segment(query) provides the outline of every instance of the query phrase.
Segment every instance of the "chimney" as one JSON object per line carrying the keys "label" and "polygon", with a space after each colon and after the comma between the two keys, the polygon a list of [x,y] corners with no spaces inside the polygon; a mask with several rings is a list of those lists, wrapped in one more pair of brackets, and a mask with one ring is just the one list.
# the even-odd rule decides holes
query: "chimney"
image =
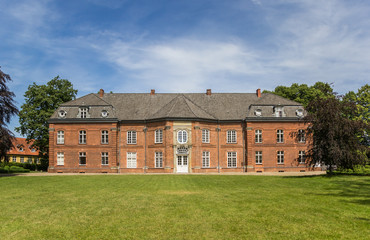
{"label": "chimney", "polygon": [[211,89],[207,89],[206,91],[206,95],[211,95]]}
{"label": "chimney", "polygon": [[150,95],[155,95],[155,89],[151,89]]}
{"label": "chimney", "polygon": [[256,91],[257,97],[260,98],[261,96],[261,90],[259,87]]}
{"label": "chimney", "polygon": [[102,89],[101,88],[99,92],[99,96],[101,99],[104,95],[104,90]]}

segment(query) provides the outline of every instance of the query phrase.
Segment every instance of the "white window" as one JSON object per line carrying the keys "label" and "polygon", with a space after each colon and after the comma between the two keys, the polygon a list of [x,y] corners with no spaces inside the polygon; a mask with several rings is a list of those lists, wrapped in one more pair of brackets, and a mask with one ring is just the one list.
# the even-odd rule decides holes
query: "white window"
{"label": "white window", "polygon": [[40,159],[38,158],[36,158],[36,163],[39,164],[40,164]]}
{"label": "white window", "polygon": [[278,117],[283,117],[283,107],[275,107],[275,116]]}
{"label": "white window", "polygon": [[64,131],[58,131],[57,134],[57,144],[64,144]]}
{"label": "white window", "polygon": [[57,165],[64,165],[64,153],[62,152],[58,152],[57,155]]}
{"label": "white window", "polygon": [[277,143],[283,143],[284,141],[284,131],[280,129],[278,130],[277,131]]}
{"label": "white window", "polygon": [[163,153],[161,152],[155,152],[155,167],[158,168],[163,168]]}
{"label": "white window", "polygon": [[107,130],[103,130],[101,133],[101,143],[103,144],[107,144],[109,143],[108,138],[108,132]]}
{"label": "white window", "polygon": [[102,160],[101,164],[104,165],[108,165],[108,152],[102,152],[101,155],[101,160]]}
{"label": "white window", "polygon": [[80,108],[80,118],[87,118],[88,108]]}
{"label": "white window", "polygon": [[79,164],[82,165],[86,165],[86,152],[80,152],[79,155]]}
{"label": "white window", "polygon": [[187,131],[185,130],[179,130],[177,133],[177,138],[179,143],[182,144],[183,144],[187,142],[187,137],[188,139],[187,135]]}
{"label": "white window", "polygon": [[20,162],[23,163],[24,163],[24,157],[22,155],[20,158]]}
{"label": "white window", "polygon": [[234,130],[230,130],[228,131],[227,132],[227,143],[235,143],[237,142],[236,131]]}
{"label": "white window", "polygon": [[202,158],[202,167],[205,168],[209,168],[210,166],[210,152],[206,151],[203,151]]}
{"label": "white window", "polygon": [[202,129],[202,143],[210,143],[210,131],[207,129]]}
{"label": "white window", "polygon": [[298,131],[298,142],[303,143],[305,143],[306,139],[305,138],[305,130],[301,129],[299,130]]}
{"label": "white window", "polygon": [[262,130],[255,130],[255,143],[262,143]]}
{"label": "white window", "polygon": [[162,129],[158,129],[156,130],[155,131],[155,143],[162,143],[163,141],[163,131]]}
{"label": "white window", "polygon": [[305,152],[306,151],[299,151],[299,162],[300,164],[304,164],[305,162],[305,157],[306,159]]}
{"label": "white window", "polygon": [[28,161],[27,159],[28,163],[32,163],[32,158],[30,157],[28,157]]}
{"label": "white window", "polygon": [[284,151],[277,151],[277,163],[280,164],[284,164]]}
{"label": "white window", "polygon": [[79,133],[79,144],[86,144],[86,131],[85,130],[81,130]]}
{"label": "white window", "polygon": [[127,152],[127,168],[136,168],[137,166],[137,153],[135,152]]}
{"label": "white window", "polygon": [[137,135],[136,131],[128,131],[127,134],[127,144],[136,144],[137,142]]}
{"label": "white window", "polygon": [[255,155],[256,164],[262,164],[262,151],[257,151],[256,150]]}
{"label": "white window", "polygon": [[237,152],[227,152],[227,164],[228,168],[236,168],[237,166]]}
{"label": "white window", "polygon": [[12,161],[15,162],[16,162],[16,156],[12,156]]}

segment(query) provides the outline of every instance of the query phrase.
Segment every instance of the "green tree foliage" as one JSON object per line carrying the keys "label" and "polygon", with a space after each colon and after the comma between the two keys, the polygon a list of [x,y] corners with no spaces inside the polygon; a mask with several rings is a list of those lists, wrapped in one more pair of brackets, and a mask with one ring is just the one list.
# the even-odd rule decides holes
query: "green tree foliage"
{"label": "green tree foliage", "polygon": [[306,84],[302,84],[300,85],[296,83],[292,84],[290,87],[282,86],[277,86],[274,91],[269,91],[265,90],[264,93],[273,93],[280,96],[284,97],[302,104],[305,108],[313,99],[320,98],[325,98],[334,97],[334,93],[330,83],[316,82],[313,86],[309,86]]}
{"label": "green tree foliage", "polygon": [[8,150],[12,147],[12,140],[14,137],[13,133],[7,128],[7,124],[9,123],[12,116],[18,113],[18,109],[15,105],[14,100],[15,94],[9,90],[7,86],[7,82],[11,81],[11,77],[7,74],[1,71],[1,66],[0,69],[0,160],[4,158],[5,159],[6,154]]}
{"label": "green tree foliage", "polygon": [[343,100],[343,101],[352,102],[356,104],[358,108],[358,114],[353,116],[354,119],[361,119],[367,122],[369,122],[370,118],[370,85],[366,84],[359,89],[358,90],[356,94],[353,90],[344,95]]}
{"label": "green tree foliage", "polygon": [[367,147],[361,143],[359,137],[364,131],[369,130],[369,124],[361,119],[351,119],[353,113],[357,114],[359,110],[354,102],[342,101],[337,98],[318,98],[311,101],[306,108],[308,113],[304,120],[309,126],[306,133],[311,146],[306,155],[306,161],[308,165],[313,166],[318,163],[324,164],[328,166],[329,171],[332,171],[334,166],[340,169],[353,169],[358,165],[364,165],[366,162],[366,151]]}
{"label": "green tree foliage", "polygon": [[49,136],[48,131],[48,120],[56,109],[63,103],[72,100],[76,98],[77,90],[73,89],[72,83],[65,79],[61,79],[57,76],[45,85],[38,85],[34,83],[30,85],[24,95],[26,103],[21,106],[21,110],[19,114],[19,121],[21,126],[16,128],[16,131],[27,137],[27,140],[34,139],[33,146],[37,148],[40,152],[40,157],[44,160],[48,159]]}

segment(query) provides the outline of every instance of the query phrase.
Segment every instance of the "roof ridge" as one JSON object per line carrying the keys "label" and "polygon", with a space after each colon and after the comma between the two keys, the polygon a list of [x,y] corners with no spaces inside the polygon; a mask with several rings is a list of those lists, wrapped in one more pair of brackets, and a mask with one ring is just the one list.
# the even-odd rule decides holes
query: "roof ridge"
{"label": "roof ridge", "polygon": [[109,103],[103,99],[97,96],[97,94],[93,93],[94,96],[100,100],[106,103],[111,106],[113,105],[110,103]]}
{"label": "roof ridge", "polygon": [[[172,102],[176,99],[177,99],[178,96],[176,96],[172,99],[170,100],[172,101],[170,101],[157,111],[154,113],[150,115],[153,116],[159,112],[170,104],[172,103],[170,102]],[[172,108],[171,109],[172,111]]]}
{"label": "roof ridge", "polygon": [[194,112],[190,106],[189,105],[187,101],[187,98],[183,95],[185,94],[181,94],[181,95],[183,98],[186,104],[189,109],[194,115],[194,116],[198,117],[198,115],[194,113]]}
{"label": "roof ridge", "polygon": [[[185,96],[183,97],[187,98],[185,99],[189,101],[204,112],[209,115],[216,119],[218,119],[213,115],[211,114],[207,111],[198,105],[196,104],[191,100]],[[194,114],[195,115],[197,116],[192,110],[191,110]]]}

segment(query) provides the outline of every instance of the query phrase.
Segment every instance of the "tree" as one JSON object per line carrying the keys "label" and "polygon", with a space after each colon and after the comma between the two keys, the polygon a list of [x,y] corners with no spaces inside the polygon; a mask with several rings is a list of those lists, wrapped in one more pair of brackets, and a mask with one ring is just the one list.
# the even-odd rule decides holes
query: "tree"
{"label": "tree", "polygon": [[35,139],[33,146],[39,150],[41,159],[47,164],[48,159],[49,143],[48,124],[48,120],[56,109],[63,103],[72,100],[76,98],[77,90],[73,89],[72,83],[65,79],[61,79],[57,76],[45,85],[38,85],[34,83],[30,85],[24,95],[26,103],[21,106],[21,110],[19,114],[19,121],[21,126],[16,128],[16,131],[26,136],[28,140]]}
{"label": "tree", "polygon": [[280,96],[284,97],[302,104],[305,108],[313,99],[320,98],[325,98],[334,97],[333,89],[329,83],[317,82],[312,86],[309,86],[305,84],[300,85],[296,83],[292,84],[290,87],[282,86],[277,86],[274,91],[269,91],[265,90],[264,93],[273,93]]}
{"label": "tree", "polygon": [[351,119],[353,113],[357,114],[358,109],[355,103],[346,101],[341,101],[337,98],[318,98],[311,101],[306,108],[308,113],[304,120],[308,125],[306,133],[311,146],[309,150],[306,154],[306,161],[308,165],[313,166],[319,163],[327,165],[329,172],[332,172],[334,165],[340,169],[353,169],[357,165],[365,165],[367,157],[365,155],[367,147],[361,144],[359,136],[365,131],[369,129],[369,124],[361,119]]}
{"label": "tree", "polygon": [[359,89],[358,90],[356,94],[353,90],[344,95],[343,100],[343,101],[352,102],[356,104],[358,108],[358,114],[353,116],[354,119],[361,119],[367,122],[369,121],[370,117],[370,84],[366,84]]}
{"label": "tree", "polygon": [[6,84],[7,82],[12,81],[10,76],[1,71],[1,66],[0,69],[0,159],[6,159],[6,154],[9,149],[13,146],[12,141],[14,137],[13,133],[7,128],[7,124],[9,124],[12,116],[17,114],[18,110],[15,105],[14,100],[15,94],[9,90]]}

